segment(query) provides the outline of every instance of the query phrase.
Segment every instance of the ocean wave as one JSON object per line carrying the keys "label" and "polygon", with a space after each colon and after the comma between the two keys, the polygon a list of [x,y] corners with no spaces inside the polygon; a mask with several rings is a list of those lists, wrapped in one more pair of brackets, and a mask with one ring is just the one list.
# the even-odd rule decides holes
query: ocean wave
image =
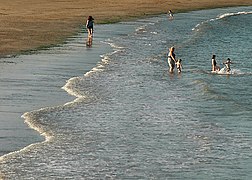
{"label": "ocean wave", "polygon": [[218,16],[216,19],[221,19],[232,16],[243,15],[252,14],[252,11],[247,12],[243,11],[244,12],[230,13],[226,13]]}
{"label": "ocean wave", "polygon": [[148,25],[145,25],[141,26],[135,29],[137,30],[134,30],[138,33],[143,33],[147,32],[146,27]]}
{"label": "ocean wave", "polygon": [[201,26],[207,23],[218,20],[233,16],[243,15],[252,14],[252,11],[247,11],[249,12],[243,11],[242,12],[230,13],[226,13],[219,15],[215,18],[210,19],[197,24],[193,29],[192,27],[192,31],[199,31]]}
{"label": "ocean wave", "polygon": [[[112,42],[112,40],[108,39],[107,41],[103,41],[103,43],[105,43],[111,46],[113,50],[110,52],[99,56],[101,57],[100,63],[99,61],[95,67],[94,67],[89,71],[84,74],[84,76],[74,77],[70,78],[62,88],[64,90],[69,94],[77,98],[75,101],[79,101],[77,100],[79,99],[86,98],[86,96],[79,88],[81,83],[82,84],[84,80],[84,78],[90,77],[95,74],[104,71],[104,70],[111,60],[111,58],[110,57],[115,54],[124,52],[125,47],[120,46]],[[74,102],[74,101],[70,102],[70,103]]]}
{"label": "ocean wave", "polygon": [[80,98],[83,96],[81,95],[75,91],[74,92],[74,88],[72,88],[76,85],[74,84],[77,84],[80,79],[80,77],[72,77],[74,78],[70,78],[62,88],[64,90],[69,94],[78,98]]}

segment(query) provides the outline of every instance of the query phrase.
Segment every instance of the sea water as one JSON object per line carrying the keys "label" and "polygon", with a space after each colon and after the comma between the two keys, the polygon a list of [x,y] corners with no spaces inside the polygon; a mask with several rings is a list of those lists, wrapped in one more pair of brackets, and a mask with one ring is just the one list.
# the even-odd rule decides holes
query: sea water
{"label": "sea water", "polygon": [[[31,145],[21,150],[2,157],[0,165],[1,177],[8,179],[252,179],[252,98],[252,50],[251,46],[252,38],[252,7],[239,7],[222,9],[206,10],[175,14],[174,20],[169,20],[167,15],[138,20],[134,22],[124,22],[112,25],[101,25],[102,29],[108,28],[109,37],[101,40],[110,47],[107,52],[102,54],[98,64],[83,75],[76,77],[70,77],[63,89],[77,99],[61,105],[44,108],[25,113],[23,117],[28,125],[45,136],[45,141]],[[182,73],[168,73],[167,53],[170,46],[175,46],[176,57],[182,59],[183,66]],[[211,57],[215,53],[217,62],[221,67],[223,61],[229,57],[232,61],[232,74],[226,75],[211,74]]]}

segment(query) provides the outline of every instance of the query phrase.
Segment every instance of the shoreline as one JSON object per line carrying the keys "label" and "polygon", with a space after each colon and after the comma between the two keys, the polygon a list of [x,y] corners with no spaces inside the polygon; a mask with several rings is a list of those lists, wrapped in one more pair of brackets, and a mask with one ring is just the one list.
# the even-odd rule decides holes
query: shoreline
{"label": "shoreline", "polygon": [[[80,112],[81,113],[73,116],[68,116],[68,114],[71,114],[73,109],[70,109],[70,111],[64,111],[62,116],[59,116],[59,118],[56,118],[56,116],[52,115],[51,118],[48,119],[49,121],[41,121],[41,123],[38,122],[38,126],[40,123],[42,127],[45,125],[49,127],[56,125],[60,127],[66,127],[66,129],[64,128],[62,130],[58,131],[57,129],[52,128],[52,130],[55,130],[51,132],[59,132],[60,135],[66,133],[66,138],[62,139],[63,141],[60,141],[60,144],[56,142],[48,143],[45,143],[45,146],[43,145],[44,141],[38,143],[46,148],[41,148],[42,150],[39,150],[41,146],[40,145],[35,145],[34,147],[32,145],[30,145],[26,147],[23,150],[19,151],[17,153],[9,154],[7,157],[3,157],[3,167],[7,167],[7,168],[3,168],[3,174],[2,177],[4,177],[4,173],[6,173],[6,178],[10,175],[10,177],[27,177],[29,176],[32,177],[33,174],[38,174],[38,177],[45,177],[44,172],[49,172],[46,177],[54,176],[60,178],[63,177],[62,171],[54,171],[59,169],[64,169],[63,166],[60,166],[60,164],[66,165],[66,164],[70,166],[68,166],[68,170],[71,170],[71,172],[73,172],[73,175],[76,175],[72,177],[80,177],[81,172],[83,172],[83,168],[79,168],[82,169],[82,171],[74,169],[72,171],[71,167],[75,168],[72,165],[76,164],[76,163],[71,164],[72,160],[80,159],[80,161],[77,161],[77,164],[80,164],[85,161],[86,156],[82,159],[83,156],[81,152],[83,152],[83,146],[85,146],[85,149],[88,149],[88,154],[90,151],[91,157],[94,157],[93,154],[96,154],[96,149],[93,150],[92,148],[94,144],[89,141],[87,141],[92,139],[96,145],[98,143],[98,145],[106,141],[103,141],[103,139],[100,140],[99,136],[95,136],[96,134],[91,133],[94,132],[93,129],[89,128],[90,127],[89,124],[86,124],[85,120],[91,122],[91,116],[93,117],[92,110],[96,109],[91,106],[90,111],[86,112],[86,111],[82,111],[83,108],[73,108],[77,110],[72,112]],[[150,61],[149,57],[153,54],[151,50],[153,47],[157,47],[158,55],[162,55],[163,50],[160,52],[160,47],[166,46],[169,43],[169,44],[173,42],[169,42],[170,39],[172,41],[171,37],[167,37],[167,40],[164,38],[165,41],[168,42],[167,44],[166,43],[161,43],[159,42],[159,39],[163,39],[159,37],[167,36],[167,33],[168,32],[169,35],[175,34],[176,37],[183,39],[183,33],[184,35],[188,34],[188,32],[191,32],[192,27],[196,27],[194,25],[197,24],[198,22],[205,22],[205,20],[208,20],[212,18],[209,18],[208,14],[209,10],[203,11],[203,12],[199,11],[199,13],[197,11],[194,11],[189,13],[181,13],[181,14],[177,14],[175,18],[177,19],[173,21],[174,26],[169,26],[170,23],[166,18],[167,18],[167,14],[161,15],[161,19],[159,17],[156,17],[150,19],[153,19],[150,21],[144,19],[139,21],[134,21],[131,23],[119,23],[114,25],[96,25],[95,44],[94,44],[94,48],[89,49],[87,54],[82,54],[80,56],[77,57],[81,59],[79,60],[80,64],[78,66],[80,66],[81,64],[84,63],[84,60],[86,60],[88,58],[87,54],[89,54],[99,48],[95,48],[99,46],[96,46],[96,44],[98,42],[99,34],[97,34],[101,32],[100,29],[102,29],[111,35],[114,36],[115,34],[114,32],[119,35],[118,36],[125,38],[119,38],[118,41],[115,41],[115,43],[113,44],[118,45],[118,42],[125,42],[121,40],[128,39],[128,36],[122,36],[122,35],[126,35],[127,33],[122,33],[116,29],[123,29],[128,30],[128,27],[131,27],[133,23],[137,27],[141,26],[144,27],[142,24],[139,24],[144,22],[145,25],[147,23],[146,30],[149,30],[147,32],[153,33],[152,32],[156,32],[152,30],[155,30],[155,27],[160,27],[160,31],[157,30],[157,34],[165,33],[162,36],[157,36],[152,34],[158,38],[153,38],[153,36],[148,33],[143,33],[146,34],[143,37],[150,37],[147,41],[143,41],[148,43],[151,42],[152,45],[147,48],[148,44],[142,48],[143,50],[139,52],[135,50],[139,50],[135,46],[132,46],[133,51],[129,51],[129,54],[134,56],[125,59],[122,56],[125,56],[122,54],[122,56],[119,56],[116,58],[123,63],[123,69],[121,69],[121,65],[119,66],[120,68],[118,68],[118,66],[115,66],[115,68],[112,67],[111,69],[110,67],[108,68],[109,71],[108,72],[110,76],[110,72],[114,72],[114,70],[119,70],[115,71],[116,73],[113,73],[111,75],[115,77],[114,75],[119,75],[117,79],[112,79],[112,80],[108,77],[108,78],[103,79],[99,77],[99,81],[95,82],[96,85],[97,83],[100,84],[99,87],[102,87],[101,90],[104,90],[106,92],[107,89],[110,91],[109,88],[115,91],[115,95],[120,95],[116,97],[120,97],[121,94],[124,95],[124,93],[117,92],[115,90],[121,90],[120,87],[123,87],[121,85],[125,85],[124,80],[125,78],[128,78],[127,74],[132,74],[127,72],[137,72],[136,75],[132,73],[133,80],[136,80],[134,82],[142,82],[142,80],[146,81],[147,83],[146,85],[150,84],[148,82],[151,82],[154,76],[154,79],[151,86],[146,86],[146,87],[158,87],[156,85],[157,74],[156,71],[147,71],[153,69],[153,68],[160,72],[160,67],[161,67],[161,71],[162,71],[162,67],[166,68],[166,66],[164,64],[160,66],[160,65],[151,67],[148,64],[146,69],[142,69],[146,67],[144,61],[142,61],[143,58],[141,57],[141,59],[136,56],[143,53],[145,55],[145,52],[151,52],[146,56],[148,58],[146,62],[154,62]],[[206,116],[206,118],[210,117],[210,120],[204,121],[205,117],[201,116],[198,119],[194,119],[194,117],[192,119],[186,119],[190,125],[191,121],[197,123],[192,125],[193,128],[186,129],[185,134],[197,131],[196,135],[202,133],[204,134],[205,132],[203,128],[203,131],[198,132],[197,127],[200,127],[201,125],[205,127],[208,122],[211,126],[212,122],[211,116]],[[49,52],[50,56],[47,56],[47,58],[43,58],[44,59],[36,58],[40,56],[40,52],[38,52],[38,55],[34,54],[33,55],[28,55],[27,58],[31,59],[31,62],[36,61],[38,62],[42,62],[45,61],[47,59],[48,62],[52,62],[54,58],[53,58],[54,55],[52,55],[56,53],[50,52],[53,48],[45,51],[45,53]],[[226,131],[222,132],[215,137],[212,136],[214,130],[220,132],[220,130],[215,126],[214,128],[209,128],[207,127],[207,130],[209,130],[209,133],[206,135],[209,136],[211,139],[215,139],[221,136],[230,135],[230,134],[235,136],[237,134],[237,131]],[[80,49],[77,51],[75,49],[73,49],[73,45],[70,46],[71,50],[77,52],[77,53],[83,53],[87,48],[83,47],[83,40],[86,35],[84,32],[81,34],[81,38],[77,41],[76,46]],[[93,120],[94,120],[95,127],[97,127],[96,122],[104,122],[105,120],[115,119],[117,121],[118,117],[117,113],[114,113],[115,111],[107,114],[115,114],[116,115],[115,118],[112,118],[108,116],[108,119],[104,119],[104,115],[100,115],[98,117],[94,116]],[[210,17],[216,18],[215,17],[219,16],[220,14],[223,14],[219,12],[222,11],[225,12],[225,14],[228,14],[229,12],[233,12],[233,10],[228,8],[227,9],[221,9],[221,8],[214,10],[213,11],[218,11],[216,13],[212,13],[212,10],[210,10]],[[62,55],[62,57],[67,57],[66,62],[69,64],[69,66],[74,66],[75,65],[74,58],[69,58],[70,53],[67,51],[64,52]],[[208,103],[200,104],[198,105],[198,102],[204,102],[202,101],[202,98],[200,98],[192,102],[195,102],[195,105],[199,107],[199,110],[203,107],[207,108]],[[123,99],[124,96],[121,96],[122,98],[117,98],[114,99],[114,93],[111,93],[112,96],[107,96],[107,94],[105,92],[106,98],[111,99],[110,97],[112,97],[113,102],[119,102],[120,104],[125,101],[119,101]],[[129,41],[125,41],[130,43],[126,43],[122,45],[126,45],[126,46],[121,46],[127,48],[127,47],[131,47],[132,44],[138,45],[138,43],[131,43],[135,41],[132,41],[131,37],[134,38],[136,37],[136,34],[132,36],[130,36]],[[245,156],[239,157],[243,160],[243,157],[246,158],[246,149],[243,150],[239,148],[240,146],[234,146],[234,148],[236,152],[241,152],[241,154],[245,153]],[[104,89],[99,82],[103,81],[106,82],[105,80],[108,79],[108,82],[115,82],[115,84],[108,86],[108,88],[106,88],[107,86],[104,86]],[[143,139],[141,135],[143,133],[137,134],[138,129],[135,129],[131,134],[140,135],[135,137],[141,137],[137,139],[137,142],[140,142],[141,144],[144,144],[141,141]],[[58,74],[59,72],[66,71],[66,68],[62,68],[62,61],[59,64],[55,64],[53,63],[57,69],[59,69],[59,71],[56,74]],[[100,108],[103,107],[102,105],[97,108],[99,111],[101,109],[106,110],[106,107],[108,107],[108,110],[110,110],[110,101],[101,102],[109,106],[104,106],[105,108]],[[109,29],[110,27],[117,26],[118,24],[130,24],[129,26],[126,26],[126,28],[122,28]],[[124,141],[121,141],[121,146],[119,146],[119,151],[117,147],[114,154],[118,154],[120,156],[120,152],[125,152],[125,151],[120,151],[121,150],[120,147],[124,146],[126,143],[124,143]],[[135,61],[140,60],[142,62],[143,66],[139,66],[139,68],[135,69],[132,68],[132,66],[135,66]],[[163,112],[166,112],[165,108],[164,111],[157,111],[158,114],[161,114],[161,116],[159,116],[156,119],[158,124],[160,122],[160,118],[162,120],[163,117],[162,114]],[[172,119],[171,121],[176,121],[176,126],[177,124],[181,124],[182,127],[184,127],[183,122],[183,119],[180,118],[178,120]],[[234,152],[233,149],[229,148],[229,144],[224,144],[224,148],[231,151],[226,151],[231,154]],[[166,132],[170,130],[174,130],[174,134],[175,137],[178,137],[176,133],[176,130],[170,128],[169,123],[166,124],[168,129],[166,129]],[[128,66],[124,67],[124,62],[127,62],[128,60],[132,60],[132,63],[129,64],[132,65],[129,69]],[[201,58],[198,58],[192,61],[193,62],[192,65],[199,62],[198,59],[204,59],[202,57],[206,55],[206,53],[202,53],[203,55],[201,56]],[[142,104],[146,104],[145,101],[139,103],[136,106],[133,106],[132,110],[140,107],[140,109]],[[122,167],[114,166],[118,164],[117,160],[115,165],[113,164],[112,168],[118,170],[117,173],[122,170],[120,168]],[[40,174],[39,171],[32,171],[35,164],[40,167],[40,172],[43,172]],[[119,137],[118,135],[109,136],[112,134],[110,133],[111,131],[105,131],[109,133],[105,133],[108,134],[108,140],[110,137],[115,137],[116,139]],[[51,64],[47,64],[44,68],[41,68],[47,71],[46,72],[51,72],[49,68],[50,66],[47,66]],[[139,43],[144,44],[141,37],[142,37],[140,34],[137,34],[137,40],[139,38],[140,40]],[[121,132],[126,132],[127,135],[130,125],[125,128],[125,131],[118,131],[119,136]],[[191,78],[193,83],[195,78],[197,79],[198,77],[196,74],[187,78]],[[221,140],[217,142],[216,140],[214,145],[216,145],[217,147],[219,147],[219,143],[221,144],[223,141]],[[135,89],[136,86],[132,86],[132,89],[130,89],[131,91],[127,91],[130,92],[130,94],[133,94],[131,92],[135,92],[131,90],[136,90],[138,92],[137,89]],[[19,63],[16,64],[22,64],[20,62],[22,56],[15,58]],[[167,81],[169,86],[169,82],[172,82],[173,84],[174,80],[169,80],[169,75],[167,75]],[[243,142],[242,140],[245,140],[244,142],[246,142],[246,138],[244,138],[240,141],[239,137],[237,137],[237,142]],[[52,114],[58,115],[60,111],[52,111]],[[190,152],[191,149],[192,151],[195,150],[194,146],[187,151],[189,152],[189,155],[192,154]],[[150,147],[155,149],[158,145],[154,143],[153,146],[150,145]],[[92,173],[92,169],[93,160],[94,158],[90,159],[90,161],[92,162],[90,170]],[[100,126],[102,129],[108,130],[104,124],[102,124],[103,126]],[[70,152],[70,155],[80,154],[80,156],[71,156],[68,158],[69,152]],[[149,136],[151,137],[157,137],[155,132]],[[197,109],[188,109],[189,114],[191,111],[197,111]],[[52,124],[48,124],[52,118],[53,119],[55,117],[56,120],[52,121]],[[77,129],[74,125],[80,125],[83,124],[83,126],[77,126],[82,127]],[[199,64],[200,67],[196,67],[196,69],[200,68],[201,70],[204,65]],[[189,92],[189,94],[195,94],[198,93],[196,91]],[[66,114],[66,121],[62,121],[62,124],[57,122],[61,122],[61,120],[63,120]],[[225,128],[226,130],[228,127],[231,127],[227,125],[226,127],[223,123],[224,128],[220,129],[223,130]],[[72,126],[74,131],[68,131],[68,127],[70,126],[70,130]],[[160,88],[160,91],[166,92],[162,90],[166,87],[167,85]],[[186,50],[185,51],[181,51],[185,53],[181,53],[182,56],[183,54],[187,56],[185,52],[190,52]],[[132,117],[137,117],[139,116],[139,113],[136,113],[136,116],[134,116],[134,114],[132,114]],[[72,144],[72,142],[77,142],[80,146],[76,146],[75,144]],[[49,164],[49,168],[43,169],[43,165],[45,164],[45,167],[48,167],[47,164]],[[188,47],[186,46],[188,43],[183,44],[182,47],[185,47],[185,49]],[[202,159],[204,160],[209,154],[207,151],[206,156],[203,157]],[[146,76],[145,73],[140,73],[140,72],[150,72],[151,74],[147,74]],[[55,158],[49,158],[44,160],[43,157],[55,157]],[[179,31],[177,31],[179,28],[176,27],[182,27],[180,28],[182,31],[180,34]],[[50,167],[50,165],[56,165],[54,167],[57,167],[52,169]],[[176,98],[171,101],[177,104]],[[161,60],[158,58],[157,60],[156,57],[153,58],[154,61]],[[167,101],[165,103],[160,105],[160,107],[164,107]],[[162,149],[163,145],[162,141],[159,145],[160,145],[161,149]],[[53,153],[54,148],[56,150],[60,150],[58,152]],[[150,168],[155,170],[156,164]],[[145,169],[146,166],[142,166],[143,171],[146,172]],[[228,173],[226,173],[226,171],[223,171],[226,177],[228,176]],[[208,51],[207,45],[206,48],[204,48],[206,50],[201,52],[206,52]],[[110,151],[108,151],[108,155],[106,157],[111,157],[109,156],[111,154]],[[41,66],[35,63],[35,66],[30,66],[36,68],[36,66]],[[183,144],[188,142],[189,145],[191,144],[191,141],[189,140]],[[97,146],[99,151],[104,149],[100,149],[101,146]],[[139,79],[135,79],[135,77],[139,75],[140,78]],[[95,130],[99,135],[99,126],[98,129]],[[79,137],[82,137],[80,139],[84,139],[80,141],[77,141]],[[160,73],[160,76],[163,79],[163,73]],[[165,31],[168,24],[169,29],[167,31]],[[116,59],[111,58],[111,61],[115,60],[115,62],[117,62]],[[122,83],[121,84],[117,84],[120,79]],[[153,101],[155,105],[155,101],[159,100],[155,98]],[[245,161],[241,161],[243,164],[246,164],[246,159]],[[192,167],[192,175],[193,173],[196,173]],[[137,28],[132,28],[134,33]],[[174,42],[182,42],[179,38],[177,41]],[[137,94],[136,98],[141,97],[139,94]],[[147,124],[148,132],[150,131],[149,126]],[[87,133],[91,135],[89,139],[89,136],[86,137]],[[195,46],[192,46],[192,48],[189,50],[198,48],[195,48]],[[116,86],[119,87],[119,89],[112,88]],[[159,93],[160,95],[159,97],[166,97]],[[224,122],[225,119],[220,120],[220,124],[221,122]],[[114,149],[113,145],[118,145],[113,143],[111,147]],[[136,159],[142,160],[142,156]],[[135,70],[141,69],[140,70],[144,70],[139,72]],[[149,76],[150,79],[145,79],[145,77]],[[128,81],[131,83],[129,85],[133,85],[131,80]],[[213,41],[211,42],[211,44],[214,44],[212,42],[214,42],[215,38],[213,38]],[[154,44],[152,44],[152,41],[158,42]],[[69,73],[66,73],[67,76],[64,77],[69,77]],[[106,124],[111,125],[113,121]],[[119,130],[124,130],[124,129],[120,128],[117,126]],[[198,146],[198,143],[196,142],[196,150]],[[220,158],[224,159],[222,157],[222,154],[220,153]],[[132,71],[124,71],[125,70],[131,69]],[[184,82],[186,82],[188,79],[183,79]],[[208,79],[203,82],[210,82]],[[156,97],[155,94],[158,94],[156,92],[153,93],[154,96]],[[232,140],[229,141],[229,143],[235,142]],[[234,12],[240,12],[242,10],[234,11]],[[68,46],[68,43],[63,45],[63,46]],[[29,58],[30,56],[34,56],[35,58]],[[92,60],[93,63],[96,59],[93,58]],[[126,76],[122,76],[120,74],[126,74]],[[94,90],[93,85],[92,88],[88,90]],[[148,94],[148,92],[144,90],[144,93]],[[152,92],[152,88],[147,88]],[[127,119],[132,119],[130,115]],[[73,134],[78,136],[68,136]],[[167,149],[163,149],[165,154]],[[160,171],[155,171],[158,172],[154,174],[159,174]],[[250,11],[251,7],[246,8]],[[153,26],[153,24],[156,24],[157,21],[157,26]],[[214,28],[210,28],[210,31],[212,31]],[[184,32],[183,32],[184,29],[189,30]],[[102,33],[102,37],[104,37],[105,34]],[[80,132],[80,134],[75,134],[76,132]],[[161,140],[164,134],[161,134]],[[172,149],[171,152],[177,152]],[[221,163],[225,165],[226,161]],[[180,172],[178,173],[178,177],[180,177]],[[108,42],[114,42],[111,37],[112,41],[108,41]],[[215,151],[213,152],[218,156],[218,152],[216,154]],[[147,152],[146,157],[150,154]],[[198,154],[195,155],[197,160]],[[30,83],[32,85],[37,85],[33,83]],[[123,109],[129,110],[127,107]],[[65,151],[64,147],[66,147],[67,151]],[[64,161],[60,161],[58,157]],[[166,167],[166,163],[164,163],[164,167]],[[26,176],[26,172],[28,172],[28,176]],[[186,86],[182,86],[185,87],[185,91],[187,88]],[[178,91],[174,90],[175,94]],[[171,159],[167,158],[168,162]],[[160,26],[158,24],[162,24],[163,26]],[[157,44],[160,44],[160,46],[156,46]],[[75,71],[76,67],[72,69]],[[198,85],[201,87],[202,83]],[[135,124],[136,126],[138,125],[138,122]],[[17,175],[13,173],[18,172]],[[82,117],[83,115],[85,116],[84,119]],[[168,143],[165,144],[169,144],[169,140],[167,141]],[[37,73],[39,72],[37,70],[35,71]],[[185,98],[187,94],[184,94]],[[183,107],[179,105],[177,107]],[[152,114],[151,113],[149,117],[151,117]],[[174,140],[174,138],[171,138],[171,140]],[[125,159],[122,159],[124,163]],[[135,162],[141,162],[141,161],[135,161]],[[54,164],[54,162],[58,162],[58,163]],[[217,164],[214,161],[213,164]],[[208,165],[206,165],[206,169],[208,167]],[[50,99],[51,96],[47,97]],[[88,115],[91,111],[90,116]],[[193,129],[194,127],[196,127],[195,130]],[[204,45],[200,47],[205,47]],[[144,74],[144,79],[142,79]],[[174,84],[174,87],[176,87],[176,85]],[[183,92],[183,90],[181,89],[181,92]],[[198,91],[200,93],[203,91]],[[168,95],[173,93],[168,93]],[[178,96],[180,96],[180,94],[178,93]],[[228,116],[228,111],[227,111],[227,116]],[[132,124],[132,127],[134,126],[134,124]],[[184,138],[182,137],[182,142]],[[101,153],[104,154],[105,151]],[[173,168],[173,163],[171,164]],[[1,172],[0,172],[0,177],[1,177]],[[80,67],[81,70],[83,67]],[[54,75],[49,77],[56,76]],[[34,78],[37,81],[37,78]],[[150,101],[147,102],[147,105]],[[101,120],[98,118],[101,117]],[[151,121],[153,118],[150,118]],[[126,121],[123,119],[123,122]],[[104,134],[101,134],[102,137]],[[124,136],[121,137],[124,139]],[[50,148],[51,145],[53,148]],[[175,150],[177,149],[178,147],[175,148]],[[183,151],[180,153],[183,154]],[[66,154],[66,157],[63,155]],[[19,164],[24,165],[20,166]],[[140,21],[140,23],[136,23]],[[209,37],[209,36],[205,36],[205,37]],[[27,68],[27,66],[23,66]],[[75,72],[76,74],[80,74]],[[189,82],[189,86],[191,83]],[[141,83],[141,85],[145,85]],[[149,123],[145,120],[145,122]],[[161,126],[163,127],[161,122]],[[113,131],[113,127],[111,129]],[[147,132],[147,131],[143,131],[143,132]],[[60,152],[64,152],[62,154]],[[202,155],[199,151],[200,155]],[[0,161],[1,161],[1,157],[0,157]],[[239,168],[243,168],[239,166]],[[157,52],[156,50],[154,53]],[[222,151],[223,149],[219,150]],[[112,157],[114,160],[115,158]],[[182,24],[183,26],[180,26]],[[189,42],[192,42],[189,40]],[[208,75],[206,75],[206,78]],[[93,81],[92,84],[94,84]],[[67,94],[66,92],[63,92]],[[139,104],[140,106],[137,106]],[[146,109],[148,111],[148,108]],[[184,113],[186,115],[187,113]],[[72,123],[69,123],[71,121]],[[199,122],[202,122],[199,124]],[[84,128],[87,127],[87,129]],[[89,129],[91,129],[90,132]],[[87,142],[87,144],[84,143]],[[147,143],[149,147],[149,144]],[[91,144],[91,146],[88,145]],[[73,149],[70,148],[73,147]],[[84,151],[84,154],[86,151]],[[154,160],[159,158],[156,158]],[[180,162],[180,159],[178,160]],[[229,161],[229,159],[226,160]],[[90,165],[87,163],[87,165]],[[229,169],[229,166],[227,167]],[[216,171],[219,172],[219,170]],[[208,175],[211,176],[211,174]],[[74,150],[76,149],[77,151]],[[129,154],[131,153],[130,151]],[[14,174],[13,176],[11,175]],[[209,77],[211,79],[211,77]],[[124,115],[124,113],[122,115]],[[24,157],[24,159],[22,159]]]}
{"label": "shoreline", "polygon": [[80,76],[89,71],[100,61],[100,55],[111,49],[107,45],[100,42],[107,36],[104,36],[104,29],[97,25],[96,27],[99,33],[97,31],[96,38],[97,42],[93,45],[96,47],[91,50],[84,45],[85,39],[81,33],[77,35],[63,45],[44,50],[37,54],[21,55],[15,59],[15,57],[6,59],[2,59],[0,75],[0,97],[1,101],[0,110],[0,148],[0,158],[19,151],[33,144],[44,142],[47,138],[39,131],[38,127],[34,126],[28,119],[27,114],[31,112],[46,108],[61,106],[72,101],[76,98],[68,93],[62,88],[70,78]]}
{"label": "shoreline", "polygon": [[[25,150],[27,149],[25,148],[29,149],[29,147],[33,146],[35,144],[35,145],[38,143],[35,143],[37,142],[33,143],[25,147],[20,150],[16,151],[19,152]],[[5,159],[5,158],[10,156],[10,157],[12,156],[12,152],[9,154],[4,155],[1,157],[0,155],[0,162],[2,158]],[[85,34],[86,33],[82,33],[82,35],[80,39],[81,39],[80,43],[84,41],[83,40],[85,37],[84,38]],[[36,130],[38,133],[39,131],[37,130],[33,127],[29,125],[30,128]],[[45,142],[46,142],[46,138],[44,141],[38,142],[39,144]],[[98,26],[95,27],[97,27],[97,35],[99,31]],[[21,59],[19,57],[15,59],[18,61]],[[72,62],[69,61],[69,65],[72,65],[72,63],[75,64]],[[81,58],[82,56],[85,60],[86,58],[86,56],[84,56],[84,58],[82,53],[82,55]],[[97,42],[98,38],[98,35],[95,39]],[[1,177],[5,177],[3,176],[1,176],[1,171],[0,173],[0,180],[1,178]],[[39,59],[38,62],[42,62],[41,61],[39,61],[43,59]],[[51,59],[52,58],[49,58],[49,62]],[[14,154],[17,152],[13,152]],[[79,42],[78,45],[80,45]],[[31,60],[34,61],[34,59]],[[82,50],[83,52],[83,47]],[[35,55],[30,55],[33,56]],[[66,91],[65,93],[67,94]],[[82,44],[81,46],[83,46]],[[84,48],[85,50],[85,47]],[[49,50],[50,52],[50,49]]]}
{"label": "shoreline", "polygon": [[148,1],[142,0],[137,1],[130,0],[126,2],[122,0],[117,1],[116,3],[111,0],[104,2],[95,2],[84,0],[70,1],[59,1],[39,0],[35,2],[28,0],[24,1],[20,6],[19,0],[12,0],[14,1],[1,2],[0,14],[0,18],[2,25],[0,28],[0,58],[13,57],[23,54],[32,54],[33,51],[42,50],[62,44],[70,37],[82,31],[85,31],[85,23],[87,15],[91,15],[95,18],[95,23],[100,24],[116,23],[116,22],[133,20],[145,17],[154,16],[167,13],[169,9],[172,9],[175,14],[178,13],[198,10],[220,8],[224,8],[238,6],[248,6],[252,5],[251,0],[218,0],[213,3],[206,0],[193,0],[189,2],[185,0],[176,0],[171,3],[164,0],[146,0]]}

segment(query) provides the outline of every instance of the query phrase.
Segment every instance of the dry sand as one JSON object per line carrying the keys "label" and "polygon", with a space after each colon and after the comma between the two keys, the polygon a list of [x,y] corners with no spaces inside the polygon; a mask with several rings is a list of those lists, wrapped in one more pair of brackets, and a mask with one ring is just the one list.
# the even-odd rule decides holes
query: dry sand
{"label": "dry sand", "polygon": [[0,0],[0,19],[1,23],[0,30],[0,57],[8,55],[15,55],[22,52],[63,43],[66,38],[81,30],[85,22],[88,15],[92,15],[95,19],[95,23],[110,23],[125,20],[130,20],[139,17],[154,15],[165,13],[171,8],[175,13],[178,12],[210,8],[246,5],[252,5],[252,0],[8,0]]}

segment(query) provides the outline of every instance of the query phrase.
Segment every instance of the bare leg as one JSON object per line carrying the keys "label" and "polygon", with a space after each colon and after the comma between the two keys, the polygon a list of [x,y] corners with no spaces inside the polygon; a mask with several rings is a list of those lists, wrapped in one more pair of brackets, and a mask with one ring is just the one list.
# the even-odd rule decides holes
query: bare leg
{"label": "bare leg", "polygon": [[87,41],[86,45],[90,47],[92,46],[92,36],[89,35]]}
{"label": "bare leg", "polygon": [[169,70],[170,73],[173,73],[173,67],[170,67]]}

